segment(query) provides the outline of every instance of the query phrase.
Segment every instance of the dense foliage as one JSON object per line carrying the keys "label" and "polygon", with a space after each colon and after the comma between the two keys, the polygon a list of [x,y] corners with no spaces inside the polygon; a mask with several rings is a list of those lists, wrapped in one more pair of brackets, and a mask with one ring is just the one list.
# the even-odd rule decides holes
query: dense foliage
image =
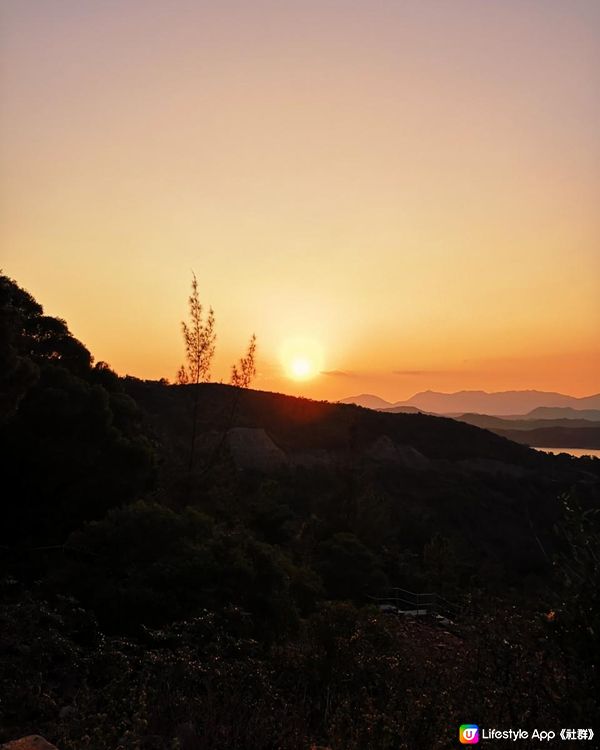
{"label": "dense foliage", "polygon": [[[302,750],[318,742],[336,749],[454,747],[457,726],[474,715],[495,726],[551,726],[589,720],[593,709],[591,684],[579,685],[568,672],[574,665],[557,644],[555,622],[496,603],[459,628],[444,629],[432,623],[390,617],[346,604],[329,604],[304,620],[299,632],[267,650],[260,640],[251,636],[246,616],[237,608],[224,608],[162,629],[146,630],[134,640],[102,634],[89,614],[63,598],[52,605],[19,592],[5,593],[0,620],[0,645],[5,656],[0,685],[3,696],[3,732],[14,735],[34,727],[57,741],[64,750],[115,748],[276,748]],[[570,690],[584,703],[576,714]]]}
{"label": "dense foliage", "polygon": [[129,500],[149,487],[153,472],[153,454],[149,440],[141,427],[141,414],[135,402],[125,393],[120,381],[104,363],[92,364],[92,357],[86,348],[71,335],[64,321],[44,315],[42,307],[6,277],[0,277],[1,342],[2,379],[0,446],[3,464],[3,521],[0,542],[27,546],[63,542],[66,534],[88,520],[102,517],[108,509]]}

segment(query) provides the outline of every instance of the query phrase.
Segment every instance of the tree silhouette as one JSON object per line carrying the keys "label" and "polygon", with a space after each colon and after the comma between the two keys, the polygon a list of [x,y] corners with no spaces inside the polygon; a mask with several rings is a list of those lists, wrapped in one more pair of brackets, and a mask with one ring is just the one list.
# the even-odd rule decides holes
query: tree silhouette
{"label": "tree silhouette", "polygon": [[199,300],[198,287],[196,275],[192,273],[192,292],[188,299],[189,315],[189,324],[182,320],[181,325],[185,346],[187,364],[182,364],[178,373],[178,384],[196,384],[207,381],[210,376],[210,369],[215,350],[216,335],[214,331],[215,322],[213,309],[209,308],[208,314],[204,320],[203,315],[203,307]]}
{"label": "tree silhouette", "polygon": [[182,364],[177,374],[177,382],[182,385],[192,385],[193,398],[192,407],[192,431],[190,441],[190,449],[188,467],[190,473],[193,468],[197,430],[197,423],[199,392],[198,385],[202,382],[207,382],[210,377],[210,370],[215,351],[215,344],[216,338],[214,312],[211,306],[205,319],[203,312],[203,307],[199,299],[197,278],[193,272],[192,277],[192,290],[188,299],[189,317],[189,323],[182,321],[181,325],[186,354],[186,363]]}
{"label": "tree silhouette", "polygon": [[600,676],[596,667],[600,659],[600,509],[596,507],[583,507],[575,492],[571,491],[562,495],[563,517],[555,529],[562,548],[555,558],[555,569],[562,585],[558,599],[559,617],[559,629],[564,649],[569,661],[570,668],[574,675],[570,689],[578,698],[577,704],[583,717],[593,710],[591,697],[597,695],[600,688]]}
{"label": "tree silhouette", "polygon": [[241,388],[248,388],[256,374],[255,356],[256,352],[256,335],[252,334],[246,355],[239,360],[239,365],[232,365],[231,385]]}

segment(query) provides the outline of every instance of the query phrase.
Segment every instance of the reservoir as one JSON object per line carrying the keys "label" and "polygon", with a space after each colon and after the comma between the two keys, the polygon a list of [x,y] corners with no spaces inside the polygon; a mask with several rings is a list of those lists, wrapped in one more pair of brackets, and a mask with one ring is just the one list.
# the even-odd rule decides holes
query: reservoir
{"label": "reservoir", "polygon": [[554,454],[566,453],[575,457],[590,456],[600,458],[600,449],[572,448],[564,448],[542,447],[535,447],[533,449]]}

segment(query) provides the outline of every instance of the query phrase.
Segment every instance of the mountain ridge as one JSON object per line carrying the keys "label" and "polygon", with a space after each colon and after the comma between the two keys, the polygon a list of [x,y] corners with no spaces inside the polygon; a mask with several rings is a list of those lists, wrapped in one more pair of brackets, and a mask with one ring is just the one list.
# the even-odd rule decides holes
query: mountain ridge
{"label": "mountain ridge", "polygon": [[354,404],[367,408],[378,409],[383,409],[393,407],[393,403],[373,394],[366,394],[361,394],[340,399],[337,403]]}
{"label": "mountain ridge", "polygon": [[[541,408],[566,408],[576,410],[600,410],[600,393],[582,397],[577,397],[550,391],[542,391],[531,389],[488,392],[481,390],[465,390],[449,393],[428,390],[417,393],[408,399],[389,404],[383,399],[372,394],[364,394],[340,400],[341,403],[353,403],[370,408],[398,409],[402,407],[410,407],[435,414],[456,415],[467,413],[485,414],[491,416],[516,417],[525,418],[529,412]],[[386,405],[373,406],[381,402]]]}

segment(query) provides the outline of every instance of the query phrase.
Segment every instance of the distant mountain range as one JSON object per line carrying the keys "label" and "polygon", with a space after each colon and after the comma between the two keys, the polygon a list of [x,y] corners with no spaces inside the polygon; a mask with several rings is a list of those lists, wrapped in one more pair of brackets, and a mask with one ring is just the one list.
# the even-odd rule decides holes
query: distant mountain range
{"label": "distant mountain range", "polygon": [[540,428],[581,428],[594,427],[600,429],[600,411],[596,411],[598,418],[594,419],[569,418],[555,419],[537,419],[531,416],[533,412],[521,418],[510,418],[476,414],[464,414],[453,418],[484,429],[495,431],[504,430],[531,430]]}
{"label": "distant mountain range", "polygon": [[363,394],[342,399],[340,403],[353,403],[373,409],[403,412],[420,411],[444,415],[481,414],[511,418],[558,419],[583,419],[600,420],[600,394],[579,398],[559,393],[531,390],[488,393],[484,391],[462,391],[454,393],[442,393],[429,390],[415,394],[410,399],[393,403],[371,394]]}
{"label": "distant mountain range", "polygon": [[[552,419],[571,420],[580,419],[594,421],[600,421],[600,410],[596,409],[575,409],[568,407],[539,407],[528,413],[527,419],[537,419],[548,420]],[[511,420],[513,417],[509,417]]]}
{"label": "distant mountain range", "polygon": [[478,391],[464,391],[448,394],[426,391],[394,404],[371,394],[363,394],[342,400],[343,403],[353,403],[375,410],[396,413],[420,413],[450,417],[493,432],[499,435],[531,446],[598,449],[600,445],[600,394],[579,398],[556,393],[536,391],[512,391],[493,393]]}
{"label": "distant mountain range", "polygon": [[341,403],[355,404],[367,408],[378,410],[385,410],[393,406],[393,404],[375,395],[367,394],[360,394],[360,395],[348,397],[339,401]]}

